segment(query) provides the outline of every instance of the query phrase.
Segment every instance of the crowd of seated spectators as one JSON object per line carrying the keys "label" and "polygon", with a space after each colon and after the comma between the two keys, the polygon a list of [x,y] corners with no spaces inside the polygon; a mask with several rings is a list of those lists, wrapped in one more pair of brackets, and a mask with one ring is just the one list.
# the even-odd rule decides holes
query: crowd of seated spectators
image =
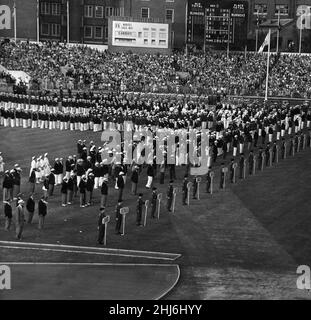
{"label": "crowd of seated spectators", "polygon": [[10,70],[22,70],[28,73],[32,78],[31,89],[38,90],[56,90],[60,89],[79,90],[104,90],[141,92],[172,93],[213,94],[218,93],[242,95],[252,93],[259,88],[265,76],[266,68],[265,69],[266,59],[263,55],[238,53],[227,55],[223,52],[203,54],[187,55],[180,53],[169,55],[160,55],[125,53],[113,53],[106,51],[100,51],[84,46],[72,46],[49,42],[40,44],[25,42],[14,43],[10,42],[3,45],[3,53],[0,59],[0,64]]}

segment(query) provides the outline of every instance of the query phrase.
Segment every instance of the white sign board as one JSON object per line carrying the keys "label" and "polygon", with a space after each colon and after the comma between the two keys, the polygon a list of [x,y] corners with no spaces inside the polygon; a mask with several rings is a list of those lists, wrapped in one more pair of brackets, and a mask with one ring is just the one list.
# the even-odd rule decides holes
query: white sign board
{"label": "white sign board", "polygon": [[297,8],[297,27],[299,30],[304,29],[311,29],[311,6],[305,5],[299,5]]}
{"label": "white sign board", "polygon": [[153,23],[138,22],[120,21],[112,21],[112,45],[115,46],[133,47],[156,48],[162,48],[167,49],[169,40],[169,24]]}

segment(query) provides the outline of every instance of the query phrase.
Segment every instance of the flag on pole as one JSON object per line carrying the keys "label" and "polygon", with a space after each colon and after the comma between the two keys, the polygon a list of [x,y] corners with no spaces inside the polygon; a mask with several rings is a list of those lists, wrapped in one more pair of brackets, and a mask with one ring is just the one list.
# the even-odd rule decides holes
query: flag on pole
{"label": "flag on pole", "polygon": [[259,47],[258,53],[262,53],[267,45],[269,46],[270,45],[271,37],[271,31],[270,29],[263,43],[260,48]]}

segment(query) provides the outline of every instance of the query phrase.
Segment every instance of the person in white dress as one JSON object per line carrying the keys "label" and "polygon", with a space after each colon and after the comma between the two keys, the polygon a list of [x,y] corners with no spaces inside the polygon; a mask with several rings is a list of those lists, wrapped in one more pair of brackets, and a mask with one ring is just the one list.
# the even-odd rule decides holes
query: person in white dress
{"label": "person in white dress", "polygon": [[4,160],[2,156],[2,152],[0,152],[0,174],[4,172],[4,164],[5,166]]}
{"label": "person in white dress", "polygon": [[32,158],[30,170],[29,175],[30,176],[34,168],[35,170],[36,168],[36,158],[34,155]]}
{"label": "person in white dress", "polygon": [[43,169],[44,177],[49,176],[51,171],[50,170],[50,165],[48,157],[48,153],[45,153],[44,156],[42,163]]}

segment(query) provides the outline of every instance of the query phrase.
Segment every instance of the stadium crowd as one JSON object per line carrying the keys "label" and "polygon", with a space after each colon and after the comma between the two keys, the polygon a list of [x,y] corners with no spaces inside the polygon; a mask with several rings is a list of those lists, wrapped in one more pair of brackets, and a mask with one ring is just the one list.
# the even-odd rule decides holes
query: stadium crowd
{"label": "stadium crowd", "polygon": [[[58,89],[81,90],[114,90],[138,92],[153,92],[207,94],[221,92],[227,94],[242,94],[251,93],[260,87],[261,83],[265,76],[265,67],[266,61],[265,56],[258,54],[233,54],[228,57],[225,53],[212,53],[187,56],[183,54],[163,55],[154,55],[148,54],[140,55],[132,53],[115,53],[103,52],[84,46],[72,46],[47,42],[47,43],[36,44],[25,42],[16,43],[11,42],[3,45],[3,53],[0,59],[0,64],[10,70],[22,70],[28,73],[32,78],[31,89],[48,90]],[[272,57],[271,65],[276,58]]]}

